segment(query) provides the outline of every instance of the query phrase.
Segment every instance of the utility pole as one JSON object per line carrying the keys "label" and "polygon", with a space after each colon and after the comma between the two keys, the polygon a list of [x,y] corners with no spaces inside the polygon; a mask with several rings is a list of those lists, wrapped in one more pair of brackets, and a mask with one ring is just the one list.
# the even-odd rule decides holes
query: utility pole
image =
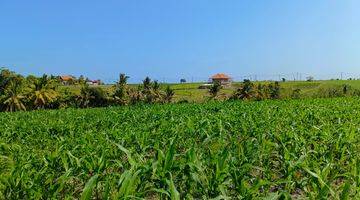
{"label": "utility pole", "polygon": [[341,80],[343,80],[343,72],[341,72]]}

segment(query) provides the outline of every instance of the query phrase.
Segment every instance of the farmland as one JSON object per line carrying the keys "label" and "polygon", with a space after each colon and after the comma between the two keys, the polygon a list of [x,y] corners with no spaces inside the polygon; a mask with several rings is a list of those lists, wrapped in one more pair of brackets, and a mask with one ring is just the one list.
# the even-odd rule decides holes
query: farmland
{"label": "farmland", "polygon": [[[289,98],[293,90],[297,89],[301,90],[301,98],[316,98],[321,97],[322,93],[327,90],[337,88],[347,84],[350,88],[360,90],[360,80],[321,80],[319,81],[314,81],[310,82],[304,81],[292,81],[280,82],[282,98]],[[191,102],[204,102],[208,100],[208,90],[204,89],[199,89],[199,86],[204,83],[174,83],[172,84],[162,84],[165,85],[170,85],[175,93],[173,101],[175,102],[179,101],[184,100]],[[223,88],[219,93],[220,100],[226,98],[224,97],[229,97],[241,84],[241,82],[235,82],[229,87]],[[81,86],[75,85],[73,86],[63,86],[62,89],[68,89],[75,93],[79,93]],[[107,91],[111,92],[113,89],[113,84],[98,86]],[[260,84],[265,84],[270,82],[263,81],[254,82],[255,85]],[[129,86],[135,88],[139,85],[135,84]]]}
{"label": "farmland", "polygon": [[334,99],[270,100],[258,102],[236,101],[181,104],[149,105],[83,109],[45,110],[10,113],[0,113],[0,199],[69,199],[73,198],[90,199],[212,199],[251,199],[265,197],[272,199],[306,198],[313,199],[359,199],[360,175],[359,142],[360,106],[360,98],[332,98]]}

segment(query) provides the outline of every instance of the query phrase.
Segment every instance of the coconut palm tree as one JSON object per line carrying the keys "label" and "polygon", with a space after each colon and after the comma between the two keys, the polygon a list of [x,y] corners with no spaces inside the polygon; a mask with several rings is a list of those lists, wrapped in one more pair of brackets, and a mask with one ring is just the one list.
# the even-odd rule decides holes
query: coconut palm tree
{"label": "coconut palm tree", "polygon": [[126,98],[127,92],[128,90],[127,85],[127,81],[129,77],[124,74],[120,74],[119,79],[115,86],[115,91],[113,95],[113,97],[117,104],[123,105],[127,103]]}
{"label": "coconut palm tree", "polygon": [[125,75],[126,74],[121,73],[123,74],[120,74],[118,83],[116,84],[121,85],[126,85],[128,80],[130,77]]}
{"label": "coconut palm tree", "polygon": [[241,85],[235,92],[232,97],[232,99],[249,100],[253,98],[254,96],[254,86],[253,84],[250,80],[246,79],[245,79]]}
{"label": "coconut palm tree", "polygon": [[264,85],[260,84],[259,83],[256,87],[255,95],[255,99],[258,101],[259,101],[263,100],[267,98],[267,93],[266,89],[267,89]]}
{"label": "coconut palm tree", "polygon": [[152,97],[152,101],[157,102],[161,101],[162,98],[160,90],[160,85],[158,81],[156,80],[155,79],[151,85],[152,89],[151,93]]}
{"label": "coconut palm tree", "polygon": [[7,69],[1,68],[0,75],[0,96],[4,95],[5,93],[5,91],[9,84],[11,79],[17,76],[16,75],[16,74]]}
{"label": "coconut palm tree", "polygon": [[271,99],[279,99],[280,97],[280,86],[279,82],[275,81],[277,82],[274,82],[274,84],[269,84],[268,88],[269,90],[269,95]]}
{"label": "coconut palm tree", "polygon": [[148,103],[152,103],[154,100],[154,96],[152,90],[152,82],[150,78],[148,77],[146,77],[143,81],[142,87],[143,87],[142,91],[142,95],[144,99],[145,102]]}
{"label": "coconut palm tree", "polygon": [[164,101],[167,103],[170,103],[174,95],[175,94],[173,89],[168,85],[165,89]]}
{"label": "coconut palm tree", "polygon": [[30,98],[34,107],[35,108],[39,109],[40,108],[44,108],[57,99],[58,95],[57,91],[56,90],[56,84],[53,80],[49,79],[47,75],[44,74],[42,77],[34,80],[30,87]]}
{"label": "coconut palm tree", "polygon": [[13,112],[15,111],[26,110],[26,108],[24,104],[25,97],[22,93],[23,86],[22,85],[22,79],[18,78],[12,78],[8,83],[8,84],[5,90],[4,89],[4,94],[2,98],[1,97],[1,101],[5,109],[5,111]]}

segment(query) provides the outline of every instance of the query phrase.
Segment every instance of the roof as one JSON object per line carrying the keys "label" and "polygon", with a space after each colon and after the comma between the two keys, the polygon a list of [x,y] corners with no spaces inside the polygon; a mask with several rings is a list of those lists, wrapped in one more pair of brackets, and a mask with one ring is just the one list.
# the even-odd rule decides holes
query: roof
{"label": "roof", "polygon": [[100,80],[89,80],[86,82],[99,83],[102,81]]}
{"label": "roof", "polygon": [[231,77],[223,73],[219,73],[214,75],[210,78],[213,79],[230,79]]}
{"label": "roof", "polygon": [[64,81],[67,81],[75,79],[73,76],[67,75],[63,75],[65,76],[60,76],[60,79]]}

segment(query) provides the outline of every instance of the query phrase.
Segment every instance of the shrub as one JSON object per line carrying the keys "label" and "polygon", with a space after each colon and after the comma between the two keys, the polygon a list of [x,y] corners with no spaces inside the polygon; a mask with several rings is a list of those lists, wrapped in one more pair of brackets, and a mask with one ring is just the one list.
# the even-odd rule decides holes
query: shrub
{"label": "shrub", "polygon": [[254,87],[253,83],[250,80],[246,79],[245,79],[241,85],[234,93],[231,98],[232,99],[249,100],[253,98],[255,92],[253,87]]}
{"label": "shrub", "polygon": [[272,83],[274,84],[270,84],[268,85],[269,93],[269,97],[272,99],[279,99],[280,97],[280,86],[279,82],[275,81],[277,82]]}
{"label": "shrub", "polygon": [[221,88],[222,87],[220,82],[218,81],[216,81],[210,86],[209,91],[209,92],[211,96],[211,98],[216,98],[217,95]]}

